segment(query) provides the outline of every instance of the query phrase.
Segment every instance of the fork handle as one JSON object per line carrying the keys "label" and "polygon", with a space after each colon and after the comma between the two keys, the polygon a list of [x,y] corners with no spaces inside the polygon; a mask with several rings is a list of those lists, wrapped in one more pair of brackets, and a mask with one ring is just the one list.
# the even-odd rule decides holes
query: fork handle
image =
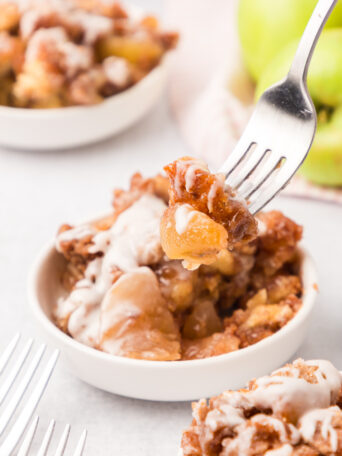
{"label": "fork handle", "polygon": [[298,47],[288,75],[289,78],[302,83],[306,84],[308,69],[316,44],[325,24],[328,19],[338,0],[319,0],[311,16],[303,34]]}

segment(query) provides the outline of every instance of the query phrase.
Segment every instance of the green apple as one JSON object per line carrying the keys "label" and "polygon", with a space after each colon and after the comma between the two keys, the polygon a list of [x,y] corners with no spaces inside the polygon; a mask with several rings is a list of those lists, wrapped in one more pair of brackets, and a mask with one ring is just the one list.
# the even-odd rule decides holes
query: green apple
{"label": "green apple", "polygon": [[[327,105],[333,107],[342,105],[342,28],[330,29],[323,32],[320,38],[315,51],[309,68],[308,79],[308,85],[310,93],[317,107],[321,105]],[[298,40],[287,45],[270,63],[265,69],[256,87],[256,98],[258,98],[265,89],[285,77],[290,68],[295,53],[298,45]]]}
{"label": "green apple", "polygon": [[[342,28],[340,29],[330,29],[323,32],[313,56],[308,75],[308,87],[318,112],[318,128],[314,142],[308,156],[300,170],[305,177],[318,184],[333,186],[342,185],[342,51]],[[298,40],[287,45],[271,62],[266,68],[256,88],[256,99],[260,96],[265,89],[285,76],[289,69],[298,44]]]}
{"label": "green apple", "polygon": [[315,140],[307,158],[300,169],[300,173],[307,179],[316,184],[330,186],[342,186],[342,107],[338,107],[333,113],[330,119],[325,122],[319,122]]}
{"label": "green apple", "polygon": [[[313,10],[318,0],[239,0],[238,20],[239,34],[244,60],[247,68],[253,79],[258,80],[264,69],[285,45],[297,38],[301,36]],[[342,1],[340,1],[335,8],[326,26],[329,27],[337,27],[342,26]]]}

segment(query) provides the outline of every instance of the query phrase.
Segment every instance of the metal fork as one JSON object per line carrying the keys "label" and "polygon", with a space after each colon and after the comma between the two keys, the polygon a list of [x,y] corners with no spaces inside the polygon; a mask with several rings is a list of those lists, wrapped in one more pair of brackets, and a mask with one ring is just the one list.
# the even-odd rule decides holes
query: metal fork
{"label": "metal fork", "polygon": [[238,197],[245,198],[248,202],[250,211],[254,214],[264,207],[278,192],[286,186],[306,157],[312,144],[316,130],[317,118],[315,108],[307,88],[307,73],[313,52],[324,25],[338,0],[319,0],[309,21],[302,37],[287,77],[264,92],[257,104],[250,120],[233,152],[219,170],[226,175],[226,183],[236,191]]}
{"label": "metal fork", "polygon": [[[0,456],[10,456],[14,451],[21,439],[45,390],[54,369],[59,355],[59,351],[55,350],[47,362],[35,384],[20,413],[11,428],[10,422],[26,391],[33,382],[34,375],[37,371],[47,346],[43,344],[37,349],[29,363],[21,379],[15,384],[32,349],[33,345],[33,339],[29,339],[20,353],[15,359],[15,351],[21,335],[17,334],[12,340],[0,358],[0,378],[2,377],[9,362],[13,359],[13,364],[8,370],[7,376],[1,384],[0,389],[0,406],[6,400],[4,411],[0,411],[0,438],[7,429],[8,433],[0,444]],[[25,441],[27,443],[31,431],[32,436],[30,442],[35,434],[31,425],[19,454],[17,455],[24,456],[28,453],[30,444],[25,453]],[[81,455],[83,450],[81,446],[83,438],[85,442],[85,435],[83,434],[75,455]],[[64,450],[61,445],[60,452],[55,455],[62,456]],[[38,423],[37,417],[32,424],[36,423],[34,431]],[[47,446],[45,452],[41,452],[39,456],[46,454]],[[66,443],[68,434],[66,436],[64,447]]]}

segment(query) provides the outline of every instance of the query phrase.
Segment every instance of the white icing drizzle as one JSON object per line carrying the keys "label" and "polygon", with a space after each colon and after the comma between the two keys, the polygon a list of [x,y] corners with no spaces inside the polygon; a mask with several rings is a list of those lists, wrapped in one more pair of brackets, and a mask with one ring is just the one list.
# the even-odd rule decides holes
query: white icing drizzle
{"label": "white icing drizzle", "polygon": [[338,448],[338,437],[337,433],[332,424],[333,417],[337,415],[342,415],[340,410],[338,406],[334,406],[324,409],[315,409],[308,412],[301,417],[299,424],[299,429],[301,434],[303,438],[306,442],[310,442],[313,438],[317,429],[319,423],[320,425],[320,432],[324,440],[328,442],[329,441],[331,451],[336,452]]}
{"label": "white icing drizzle", "polygon": [[86,301],[79,305],[70,316],[68,323],[68,329],[72,337],[84,344],[91,346],[96,346],[98,342],[98,337],[100,325],[100,305],[98,301],[98,297],[95,293],[95,302]]}
{"label": "white icing drizzle", "polygon": [[176,162],[175,185],[175,191],[180,197],[182,193],[182,188],[180,175],[185,171],[184,175],[186,191],[190,192],[195,182],[196,171],[201,170],[205,172],[209,172],[207,166],[202,160],[196,159],[191,159],[187,160],[179,160]]}
{"label": "white icing drizzle", "polygon": [[274,417],[262,414],[259,414],[252,417],[253,418],[249,421],[253,424],[259,424],[273,428],[277,433],[279,439],[281,443],[290,443],[293,445],[299,443],[301,437],[299,432],[295,426],[291,424],[287,424],[283,421]]}
{"label": "white icing drizzle", "polygon": [[187,229],[190,222],[197,213],[198,215],[198,211],[194,210],[191,205],[187,204],[183,204],[179,206],[178,206],[175,212],[175,226],[176,232],[180,235],[184,234],[184,233]]}
{"label": "white icing drizzle", "polygon": [[265,456],[291,456],[293,453],[293,449],[291,445],[289,444],[285,444],[275,449],[267,451],[265,454]]}
{"label": "white icing drizzle", "polygon": [[49,52],[57,54],[61,63],[65,68],[66,75],[70,77],[74,76],[78,71],[89,69],[93,62],[93,57],[92,50],[84,46],[77,45],[69,41],[68,36],[62,27],[54,27],[47,29],[38,29],[32,36],[28,44],[25,56],[25,62],[31,62],[40,59],[40,50],[44,45]]}
{"label": "white icing drizzle", "polygon": [[213,203],[216,197],[217,193],[217,191],[223,188],[224,184],[224,175],[221,174],[216,176],[219,178],[213,182],[215,183],[212,184],[208,193],[208,201],[207,205],[209,212],[213,212]]}
{"label": "white icing drizzle", "polygon": [[20,33],[22,38],[24,39],[28,39],[28,38],[32,33],[33,32],[38,21],[40,16],[39,12],[34,10],[32,10],[24,13],[21,18],[20,23]]}
{"label": "white icing drizzle", "polygon": [[67,27],[77,26],[84,32],[83,40],[85,44],[92,44],[101,37],[110,33],[113,29],[113,19],[76,8],[72,3],[64,0],[29,0],[19,1],[18,3],[22,12],[22,16],[20,22],[20,31],[23,38],[28,39],[35,29],[37,24],[41,18],[51,15],[55,15],[60,22]]}
{"label": "white icing drizzle", "polygon": [[[191,192],[195,182],[196,172],[196,171],[201,170],[207,172],[208,170],[207,166],[203,161],[199,160],[194,160],[190,163],[194,163],[189,166],[188,166],[187,170],[185,174],[185,183],[186,191]],[[188,162],[183,162],[186,163]]]}
{"label": "white icing drizzle", "polygon": [[305,363],[311,366],[318,366],[318,368],[315,372],[315,376],[319,382],[328,382],[331,392],[331,401],[334,402],[336,401],[339,395],[342,383],[342,374],[334,366],[330,361],[324,360],[310,360]]}
{"label": "white icing drizzle", "polygon": [[85,11],[77,10],[72,13],[70,20],[76,24],[82,27],[84,34],[84,42],[87,44],[92,44],[100,38],[108,34],[112,31],[113,27],[113,21],[107,17],[89,13]]}
{"label": "white icing drizzle", "polygon": [[225,427],[232,429],[241,424],[245,423],[245,418],[242,409],[236,408],[229,404],[224,404],[220,406],[220,407],[209,412],[206,418],[206,424],[213,433],[218,429]]}
{"label": "white icing drizzle", "polygon": [[110,82],[116,86],[121,87],[125,87],[129,83],[131,75],[131,71],[128,63],[125,59],[118,57],[112,56],[107,58],[103,62],[103,68],[106,76],[109,82]]}
{"label": "white icing drizzle", "polygon": [[227,439],[223,444],[226,452],[221,454],[235,454],[234,452],[240,456],[249,456],[253,438],[257,432],[257,425],[266,426],[273,429],[278,434],[278,438],[281,443],[294,445],[300,442],[300,434],[294,426],[274,417],[269,416],[262,414],[254,415],[249,421],[244,420],[241,424],[233,429],[237,436],[233,439]]}
{"label": "white icing drizzle", "polygon": [[[106,294],[102,302],[101,307],[102,310],[100,322],[100,328],[101,334],[105,334],[110,331],[115,323],[121,325],[120,330],[116,332],[116,337],[109,337],[102,341],[101,347],[104,351],[115,354],[124,355],[122,348],[124,341],[122,337],[130,327],[133,321],[137,319],[142,313],[136,301],[136,296],[133,300],[131,296],[120,296],[120,302],[113,306],[112,302],[113,298],[113,293],[115,294],[116,290],[120,288],[122,283],[129,281],[130,284],[135,281],[143,278],[145,275],[148,284],[150,285],[151,276],[155,279],[154,274],[148,267],[139,267],[120,277],[111,287]],[[133,283],[130,288],[131,289],[135,288]]]}
{"label": "white icing drizzle", "polygon": [[95,235],[97,231],[95,229],[88,225],[81,225],[79,226],[78,226],[62,232],[57,235],[56,243],[56,247],[57,251],[61,252],[62,250],[61,244],[64,242],[69,242],[73,240],[79,240],[86,237]]}
{"label": "white icing drizzle", "polygon": [[7,53],[11,52],[13,44],[13,38],[6,32],[0,32],[0,53],[6,54]]}
{"label": "white icing drizzle", "polygon": [[[59,298],[57,308],[55,312],[57,318],[61,320],[68,318],[74,311],[83,305],[88,306],[94,306],[99,304],[101,300],[102,296],[95,287],[91,286],[91,282],[87,276],[85,279],[81,280],[76,284],[76,288],[73,290],[71,292],[67,298]],[[98,261],[97,258],[94,262]]]}
{"label": "white icing drizzle", "polygon": [[266,234],[267,232],[267,225],[260,219],[256,217],[258,232],[258,236],[262,236]]}
{"label": "white icing drizzle", "polygon": [[[22,15],[20,21],[20,34],[23,39],[26,40],[33,34],[38,23],[42,16],[42,11],[41,11],[33,9],[31,10],[25,11]],[[48,11],[45,12],[48,13]]]}
{"label": "white icing drizzle", "polygon": [[56,312],[57,318],[66,318],[70,315],[68,330],[74,338],[88,344],[92,343],[96,344],[99,325],[99,311],[100,305],[105,295],[112,285],[114,275],[118,268],[125,272],[131,271],[142,265],[149,265],[157,262],[161,259],[163,254],[160,242],[160,221],[166,206],[162,200],[153,195],[145,194],[130,207],[120,214],[111,228],[107,230],[95,232],[91,226],[84,225],[61,233],[57,239],[57,249],[60,250],[60,243],[66,240],[79,239],[89,234],[93,234],[91,247],[87,250],[91,253],[100,253],[104,255],[89,262],[83,279],[77,282],[74,289],[67,298],[59,300]]}
{"label": "white icing drizzle", "polygon": [[[154,359],[159,356],[163,357],[168,353],[172,346],[177,350],[179,346],[177,329],[166,302],[162,296],[156,275],[148,266],[138,268],[123,275],[114,283],[103,299],[101,306],[100,343],[101,350],[117,355],[130,356],[131,352],[139,352],[143,358]],[[171,344],[168,349],[163,342]]]}
{"label": "white icing drizzle", "polygon": [[187,170],[185,176],[185,187],[187,192],[189,192],[191,191],[193,187],[195,182],[196,172],[198,169],[197,165],[195,163],[194,165],[190,165]]}
{"label": "white icing drizzle", "polygon": [[92,51],[88,48],[84,46],[79,46],[69,41],[58,44],[58,51],[62,54],[64,59],[63,63],[65,67],[67,76],[72,77],[79,71],[85,70],[90,68],[93,62],[93,55]]}
{"label": "white icing drizzle", "polygon": [[71,4],[64,0],[19,0],[18,4],[22,14],[20,21],[20,33],[23,39],[28,39],[34,31],[40,19],[53,15],[58,16],[59,20],[64,20],[66,24],[72,11]]}
{"label": "white icing drizzle", "polygon": [[93,238],[93,246],[90,247],[89,252],[92,253],[103,252],[104,254],[102,267],[111,268],[115,265],[124,271],[129,271],[141,265],[147,265],[155,263],[162,257],[162,251],[160,241],[160,220],[166,208],[165,203],[159,198],[153,195],[145,194],[128,209],[121,213],[112,227],[108,230],[100,232]]}
{"label": "white icing drizzle", "polygon": [[56,47],[59,43],[66,42],[68,38],[65,31],[62,27],[55,27],[47,29],[41,29],[37,30],[29,41],[25,55],[25,61],[28,62],[34,61],[39,57],[39,53],[42,45],[52,47]]}
{"label": "white icing drizzle", "polygon": [[289,408],[298,416],[313,408],[325,408],[330,406],[332,400],[338,396],[341,385],[341,377],[339,373],[331,363],[327,361],[312,361],[307,364],[319,367],[313,374],[316,379],[317,383],[309,383],[304,379],[299,377],[299,372],[294,369],[291,376],[285,375],[276,375],[283,371],[285,373],[287,368],[281,369],[275,372],[275,375],[263,377],[256,380],[256,388],[247,393],[251,401],[259,408],[271,408],[275,414],[281,414]]}

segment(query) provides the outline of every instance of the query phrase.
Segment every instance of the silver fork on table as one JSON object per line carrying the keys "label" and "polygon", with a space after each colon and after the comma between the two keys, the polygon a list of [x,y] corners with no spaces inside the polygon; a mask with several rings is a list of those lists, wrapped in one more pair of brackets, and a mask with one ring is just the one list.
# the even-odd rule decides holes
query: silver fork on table
{"label": "silver fork on table", "polygon": [[[0,456],[9,456],[13,454],[33,416],[35,410],[46,388],[55,367],[59,354],[58,349],[53,352],[37,379],[34,377],[42,360],[46,347],[43,343],[35,352],[25,368],[25,362],[32,351],[33,339],[29,339],[16,357],[16,350],[20,337],[18,333],[12,340],[0,357],[0,406],[6,401],[4,410],[0,410],[0,437],[5,436],[0,442]],[[38,423],[39,418],[35,416],[17,452],[17,456],[28,456]],[[47,454],[54,429],[55,422],[53,420],[49,426],[36,456],[43,456]],[[67,425],[59,442],[55,456],[63,456],[71,428]],[[87,431],[83,431],[73,456],[82,456],[85,444]],[[11,427],[12,418],[21,402],[23,405],[22,409]],[[27,398],[22,398],[29,386],[34,387]],[[4,374],[7,376],[1,381]],[[7,365],[12,361],[11,367]]]}
{"label": "silver fork on table", "polygon": [[307,88],[307,73],[313,52],[324,25],[338,0],[319,0],[303,34],[287,77],[264,92],[257,104],[250,120],[245,129],[241,138],[232,153],[220,169],[226,176],[226,183],[236,191],[238,197],[248,200],[250,212],[254,214],[264,207],[278,192],[286,186],[306,157],[312,144],[316,130],[317,118],[315,108]]}

